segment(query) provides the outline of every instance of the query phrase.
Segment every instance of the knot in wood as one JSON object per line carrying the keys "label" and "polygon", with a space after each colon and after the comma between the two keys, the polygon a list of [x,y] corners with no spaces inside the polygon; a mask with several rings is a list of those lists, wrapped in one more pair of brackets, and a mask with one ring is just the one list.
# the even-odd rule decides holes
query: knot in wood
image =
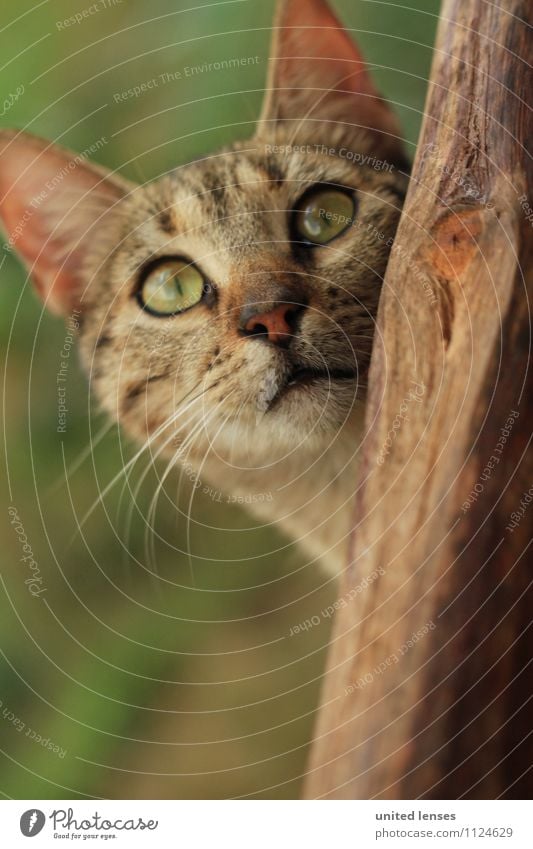
{"label": "knot in wood", "polygon": [[433,241],[426,252],[426,259],[431,265],[438,276],[442,278],[453,278],[462,274],[475,256],[479,248],[478,243],[484,227],[483,210],[477,207],[471,207],[448,211],[435,222],[431,231]]}

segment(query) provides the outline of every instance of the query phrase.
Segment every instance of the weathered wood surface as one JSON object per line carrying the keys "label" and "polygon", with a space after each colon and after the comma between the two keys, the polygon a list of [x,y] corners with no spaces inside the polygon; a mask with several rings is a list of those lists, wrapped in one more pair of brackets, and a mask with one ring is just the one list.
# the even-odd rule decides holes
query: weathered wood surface
{"label": "weathered wood surface", "polygon": [[533,713],[532,616],[530,534],[533,510],[524,494],[533,492],[531,452],[526,456],[532,428],[533,383],[531,372],[532,235],[531,160],[526,148],[532,136],[532,5],[530,0],[444,0],[424,120],[409,193],[386,278],[372,368],[362,475],[354,506],[353,564],[347,572],[339,594],[345,596],[377,569],[383,573],[337,614],[305,792],[311,798],[463,798],[530,797],[532,789]]}

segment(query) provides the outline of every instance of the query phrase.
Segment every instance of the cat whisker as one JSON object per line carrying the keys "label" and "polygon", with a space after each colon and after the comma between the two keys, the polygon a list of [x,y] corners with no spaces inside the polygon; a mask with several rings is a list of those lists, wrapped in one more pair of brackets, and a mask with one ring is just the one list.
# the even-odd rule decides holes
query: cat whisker
{"label": "cat whisker", "polygon": [[[135,465],[138,459],[163,432],[174,423],[184,411],[179,406],[149,437],[143,445],[99,494],[98,498],[93,503],[80,522],[77,522],[77,527],[75,532],[69,543],[69,547],[73,543],[76,537],[93,514],[95,510],[124,474]],[[180,404],[184,402],[190,394],[189,391]],[[187,403],[192,404],[197,399],[194,398]],[[197,384],[191,391],[197,388]]]}
{"label": "cat whisker", "polygon": [[[146,522],[147,526],[147,533],[151,531],[152,535],[152,541],[157,533],[155,529],[155,519],[159,497],[164,487],[164,483],[169,474],[176,465],[177,460],[182,456],[186,450],[188,451],[193,442],[201,431],[208,423],[210,418],[214,417],[219,407],[226,399],[225,397],[214,409],[209,412],[207,419],[203,416],[185,442],[180,446],[179,450],[170,460],[153,497],[148,513]],[[152,547],[149,558],[147,549],[147,558],[151,563],[152,557],[155,562],[155,551]],[[194,583],[194,576],[191,568],[191,577]],[[148,545],[148,536],[145,544]],[[172,505],[176,508],[176,503]]]}
{"label": "cat whisker", "polygon": [[112,421],[108,421],[98,432],[94,438],[90,438],[89,442],[85,447],[64,471],[63,475],[57,478],[55,482],[47,489],[46,494],[50,496],[55,494],[63,484],[66,478],[72,477],[83,464],[88,457],[92,455],[94,449],[111,430],[116,424]]}
{"label": "cat whisker", "polygon": [[[133,491],[130,489],[131,499],[128,507],[128,511],[125,528],[125,539],[126,551],[128,551],[131,528],[135,507],[144,521],[144,516],[137,502],[139,493],[146,478],[151,469],[155,467],[155,463],[159,456],[167,447],[171,441],[176,437],[173,432],[159,447],[155,455],[151,454],[150,458]],[[119,501],[119,506],[121,504],[126,491],[129,487],[129,474],[124,482]],[[189,420],[183,423],[181,427],[187,427],[189,421],[193,421],[197,413],[194,413]]]}
{"label": "cat whisker", "polygon": [[[157,460],[174,438],[174,434],[161,445],[155,455],[151,455],[151,458],[139,480],[132,495],[130,506],[128,512],[128,518],[126,530],[127,538],[129,539],[133,511],[136,507],[140,516],[147,526],[151,531],[149,515],[145,516],[141,510],[137,502],[137,498],[143,483],[151,468],[155,468]],[[184,449],[180,446],[167,463],[167,469],[171,469],[175,464],[177,459]],[[188,421],[183,424],[182,427],[187,427],[190,421],[191,423],[199,413],[195,412]]]}
{"label": "cat whisker", "polygon": [[[247,396],[241,403],[237,411],[231,411],[222,422],[212,440],[208,438],[208,443],[202,460],[198,467],[197,478],[200,478],[205,462],[216,438],[220,432],[226,425],[228,421],[232,416],[238,417],[244,405],[249,399]],[[187,548],[189,560],[189,565],[191,574],[191,578],[194,585],[194,573],[191,552],[191,526],[192,510],[196,488],[193,488],[190,497],[187,510],[186,529]]]}
{"label": "cat whisker", "polygon": [[[133,492],[129,489],[132,496],[128,510],[128,514],[126,522],[126,545],[128,545],[134,508],[137,507],[139,514],[144,521],[146,521],[144,516],[137,503],[137,498],[143,483],[150,470],[155,467],[155,462],[160,455],[167,447],[170,442],[176,437],[174,433],[162,443],[154,456],[152,453],[144,471],[141,475]],[[190,410],[193,403],[204,398],[208,391],[214,387],[212,385],[206,388],[188,403],[186,410]],[[192,422],[197,415],[196,411],[186,422],[180,422],[180,428],[186,428],[191,420]],[[124,483],[121,495],[121,500],[129,484],[129,475]],[[184,410],[179,409],[179,414],[183,415]]]}
{"label": "cat whisker", "polygon": [[[129,540],[135,507],[143,521],[147,524],[147,520],[137,502],[138,495],[143,483],[151,469],[155,467],[155,463],[158,458],[165,450],[171,441],[175,438],[175,434],[171,434],[158,448],[156,453],[150,455],[150,459],[146,466],[137,483],[134,491],[130,490],[132,496],[128,510],[125,531],[125,537],[126,553],[129,547]],[[190,410],[193,403],[203,399],[209,391],[216,387],[212,384],[206,388],[188,403],[186,410]],[[171,467],[175,465],[177,458],[183,453],[184,447],[182,444],[168,464]],[[127,487],[129,486],[129,474],[123,485],[120,500],[122,499]],[[195,412],[188,421],[179,424],[181,428],[187,427],[190,421],[193,421],[197,414]],[[189,434],[186,441],[190,440],[191,435]],[[178,411],[182,415],[184,410]]]}
{"label": "cat whisker", "polygon": [[[203,468],[207,455],[213,446],[213,443],[220,431],[227,423],[231,417],[238,419],[244,406],[251,401],[253,397],[253,393],[251,391],[241,402],[238,409],[229,413],[213,438],[213,440],[208,440],[208,446],[205,452],[200,468]],[[233,461],[234,439],[232,442],[230,449],[230,455],[229,462],[232,463]],[[192,507],[192,499],[189,506]],[[199,470],[198,474],[200,474],[200,470]]]}

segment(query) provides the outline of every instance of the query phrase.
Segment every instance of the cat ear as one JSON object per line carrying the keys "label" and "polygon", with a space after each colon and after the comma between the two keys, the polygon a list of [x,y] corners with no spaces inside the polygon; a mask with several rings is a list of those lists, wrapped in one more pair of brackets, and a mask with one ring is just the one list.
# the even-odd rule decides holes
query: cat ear
{"label": "cat ear", "polygon": [[[364,58],[325,0],[280,0],[275,23],[267,91],[258,130],[259,138],[273,134],[278,124],[291,122],[295,135],[301,139],[303,127],[308,136],[324,143],[335,136],[335,124],[345,127],[344,134],[368,139],[368,149],[392,161],[405,163],[406,159],[397,118],[374,86]],[[333,122],[326,125],[326,139],[318,138],[324,121]]]}
{"label": "cat ear", "polygon": [[58,313],[67,314],[79,304],[83,284],[80,273],[93,238],[92,229],[114,205],[134,187],[124,180],[112,175],[105,169],[86,161],[84,157],[28,134],[15,131],[0,131],[0,219],[8,239],[7,250],[13,248],[23,260],[42,299],[49,308]]}

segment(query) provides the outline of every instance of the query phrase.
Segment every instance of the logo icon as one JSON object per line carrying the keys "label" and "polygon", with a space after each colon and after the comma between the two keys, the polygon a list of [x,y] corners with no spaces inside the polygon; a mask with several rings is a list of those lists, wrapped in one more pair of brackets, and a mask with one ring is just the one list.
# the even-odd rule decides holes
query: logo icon
{"label": "logo icon", "polygon": [[22,814],[20,821],[20,828],[23,835],[27,837],[33,837],[40,833],[44,826],[46,821],[45,813],[37,809],[31,809]]}

